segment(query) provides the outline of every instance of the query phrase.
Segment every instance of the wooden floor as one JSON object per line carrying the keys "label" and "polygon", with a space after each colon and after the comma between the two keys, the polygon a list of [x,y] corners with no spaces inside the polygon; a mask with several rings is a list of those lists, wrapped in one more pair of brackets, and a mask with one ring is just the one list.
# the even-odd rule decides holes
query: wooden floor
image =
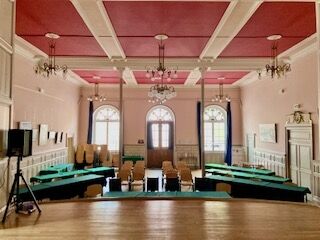
{"label": "wooden floor", "polygon": [[264,239],[315,239],[320,240],[320,208],[304,204],[299,204],[242,200],[218,201],[186,200],[148,200],[123,200],[121,201],[87,201],[40,204],[42,211],[41,216],[36,212],[29,216],[13,213],[8,216],[6,223],[0,226],[0,239],[27,239],[31,240],[40,239],[109,239],[198,239],[253,239],[257,240]]}

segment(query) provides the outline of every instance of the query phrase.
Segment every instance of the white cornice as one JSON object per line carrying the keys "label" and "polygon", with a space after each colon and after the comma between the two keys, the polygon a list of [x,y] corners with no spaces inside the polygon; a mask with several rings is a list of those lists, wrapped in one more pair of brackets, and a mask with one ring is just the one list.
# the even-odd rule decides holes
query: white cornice
{"label": "white cornice", "polygon": [[11,45],[5,40],[0,36],[0,47],[6,51],[7,53],[11,54],[13,53],[13,49]]}
{"label": "white cornice", "polygon": [[12,105],[13,102],[12,99],[6,96],[0,95],[0,104],[3,105],[9,106]]}
{"label": "white cornice", "polygon": [[45,53],[28,42],[22,38],[16,35],[14,37],[14,49],[15,53],[20,55],[33,62],[37,62],[39,59],[39,57],[43,57],[46,58],[48,57],[46,53]]}

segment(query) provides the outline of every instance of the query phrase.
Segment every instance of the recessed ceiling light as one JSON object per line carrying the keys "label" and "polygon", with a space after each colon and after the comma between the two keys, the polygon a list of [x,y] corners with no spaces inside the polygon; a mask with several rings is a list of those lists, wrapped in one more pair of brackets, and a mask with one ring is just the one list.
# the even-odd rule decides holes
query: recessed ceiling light
{"label": "recessed ceiling light", "polygon": [[282,35],[276,34],[278,35],[271,35],[267,37],[267,40],[274,41],[274,40],[278,40],[282,38]]}
{"label": "recessed ceiling light", "polygon": [[96,80],[98,80],[102,78],[99,76],[93,76],[92,78]]}
{"label": "recessed ceiling light", "polygon": [[57,39],[61,37],[57,34],[53,33],[47,33],[46,32],[45,37],[52,39]]}
{"label": "recessed ceiling light", "polygon": [[225,80],[225,77],[219,77],[216,79],[221,80]]}

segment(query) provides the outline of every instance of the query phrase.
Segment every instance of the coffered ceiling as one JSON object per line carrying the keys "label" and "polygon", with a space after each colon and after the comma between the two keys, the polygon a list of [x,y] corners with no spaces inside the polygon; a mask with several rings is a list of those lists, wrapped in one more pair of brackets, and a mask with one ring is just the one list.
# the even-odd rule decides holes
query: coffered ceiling
{"label": "coffered ceiling", "polygon": [[204,75],[206,84],[217,84],[221,82],[233,86],[238,84],[252,72],[264,66],[269,61],[271,42],[266,39],[269,35],[278,34],[283,35],[278,44],[280,56],[289,58],[297,46],[302,47],[304,43],[309,44],[316,32],[315,1],[293,1],[289,2],[279,1],[240,0],[220,1],[168,1],[74,0],[17,0],[16,5],[16,34],[48,55],[48,42],[44,35],[50,31],[60,35],[56,47],[57,63],[66,64],[80,78],[89,83],[98,82],[106,84],[119,84],[119,78],[117,68],[124,68],[123,77],[127,86],[146,86],[154,83],[145,77],[145,72],[148,67],[157,65],[158,43],[154,36],[160,33],[168,35],[169,39],[165,41],[165,66],[178,68],[178,79],[172,79],[168,84],[176,84],[188,87],[197,86],[201,75],[199,70],[204,67],[207,71]]}

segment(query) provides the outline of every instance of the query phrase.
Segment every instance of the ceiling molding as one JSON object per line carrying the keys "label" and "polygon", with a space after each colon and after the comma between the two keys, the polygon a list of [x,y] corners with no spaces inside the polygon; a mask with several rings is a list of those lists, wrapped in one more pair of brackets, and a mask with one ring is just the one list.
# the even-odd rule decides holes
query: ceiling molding
{"label": "ceiling molding", "polygon": [[196,68],[190,72],[184,84],[186,86],[192,86],[196,85],[196,83],[200,80],[201,76],[201,70],[200,72],[199,68]]}
{"label": "ceiling molding", "polygon": [[48,58],[48,55],[28,42],[22,38],[17,35],[15,35],[14,38],[14,52],[20,55],[33,62],[35,62],[39,61],[40,58]]}
{"label": "ceiling molding", "polygon": [[4,39],[0,36],[0,47],[6,51],[7,53],[11,54],[13,53],[13,49],[11,45]]}
{"label": "ceiling molding", "polygon": [[296,60],[314,51],[316,51],[317,47],[317,33],[315,33],[294,46],[290,48],[284,52],[280,54],[279,54],[278,58],[284,60],[282,61],[287,61],[291,62]]}
{"label": "ceiling molding", "polygon": [[249,73],[239,80],[237,81],[233,84],[231,85],[235,86],[240,87],[240,88],[245,86],[258,80],[258,73],[257,71],[253,71]]}
{"label": "ceiling molding", "polygon": [[114,40],[115,34],[113,29],[111,23],[107,24],[107,19],[104,15],[101,9],[101,3],[103,7],[103,2],[95,2],[98,4],[92,4],[92,1],[82,0],[69,0],[73,5],[90,31],[100,46],[109,58],[111,58],[114,56],[119,56],[124,57],[123,52],[119,51],[119,43],[117,46],[117,41]]}
{"label": "ceiling molding", "polygon": [[135,77],[132,70],[129,68],[125,68],[125,70],[123,72],[122,77],[124,81],[125,81],[128,86],[136,86],[138,85]]}
{"label": "ceiling molding", "polygon": [[261,0],[249,0],[243,1],[232,1],[229,5],[223,16],[211,37],[201,54],[199,58],[210,57],[217,58],[225,48],[232,40],[238,33],[247,22],[257,9],[261,5],[263,1]]}
{"label": "ceiling molding", "polygon": [[66,77],[67,81],[68,80],[72,83],[79,86],[84,86],[89,85],[89,83],[76,74],[71,70],[68,70]]}

